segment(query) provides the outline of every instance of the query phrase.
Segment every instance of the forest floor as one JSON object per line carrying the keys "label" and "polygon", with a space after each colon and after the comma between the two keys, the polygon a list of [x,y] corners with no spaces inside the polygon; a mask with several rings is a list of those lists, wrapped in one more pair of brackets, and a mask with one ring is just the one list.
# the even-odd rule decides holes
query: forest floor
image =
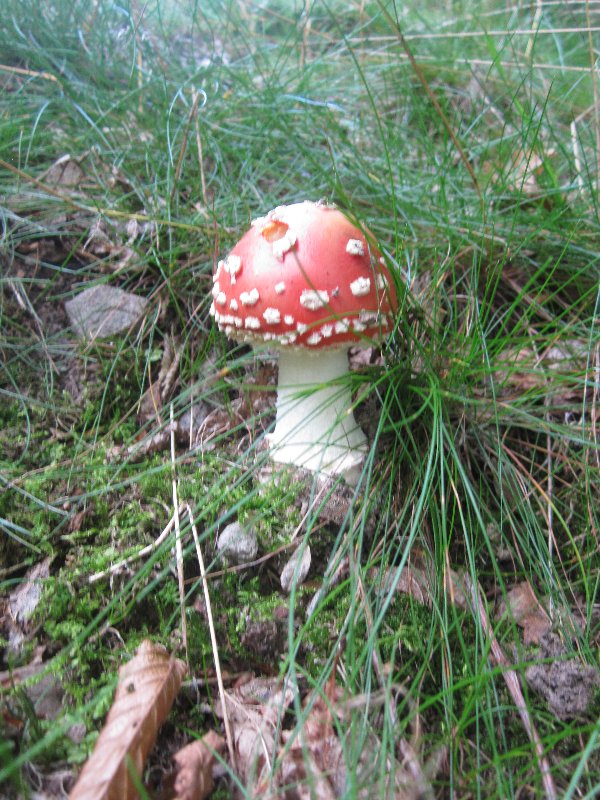
{"label": "forest floor", "polygon": [[[600,792],[600,339],[598,331],[600,296],[600,104],[595,3],[471,4],[265,0],[261,2],[40,2],[0,2],[0,797],[46,798],[125,796],[126,783],[148,798],[379,798],[592,798]],[[213,270],[256,218],[279,204],[324,198],[371,232],[395,284],[399,310],[388,338],[350,351],[348,382],[370,449],[357,487],[302,471],[273,469],[265,437],[274,424],[278,358],[271,349],[237,344],[218,331],[209,313]],[[97,315],[117,303],[109,323]]]}

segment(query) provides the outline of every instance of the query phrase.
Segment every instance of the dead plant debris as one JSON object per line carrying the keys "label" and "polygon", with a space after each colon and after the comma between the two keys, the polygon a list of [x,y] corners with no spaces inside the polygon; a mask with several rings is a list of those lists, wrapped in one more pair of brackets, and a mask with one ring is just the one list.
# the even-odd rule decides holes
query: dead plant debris
{"label": "dead plant debris", "polygon": [[183,662],[170,656],[164,647],[145,640],[138,649],[133,659],[121,668],[114,701],[90,759],[85,764],[69,796],[71,800],[128,800],[138,796],[133,775],[140,777],[147,756],[155,741],[158,729],[167,717],[187,669]]}

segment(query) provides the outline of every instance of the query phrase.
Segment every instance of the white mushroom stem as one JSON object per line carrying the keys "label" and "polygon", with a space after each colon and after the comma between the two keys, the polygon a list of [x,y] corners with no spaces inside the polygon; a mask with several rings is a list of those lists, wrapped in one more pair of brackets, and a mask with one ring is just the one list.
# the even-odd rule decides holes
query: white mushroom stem
{"label": "white mushroom stem", "polygon": [[343,476],[352,486],[358,481],[367,449],[366,437],[354,419],[349,382],[342,379],[348,372],[347,348],[307,352],[298,349],[280,350],[276,426],[274,432],[268,436],[272,457],[276,462],[291,464],[325,474]]}

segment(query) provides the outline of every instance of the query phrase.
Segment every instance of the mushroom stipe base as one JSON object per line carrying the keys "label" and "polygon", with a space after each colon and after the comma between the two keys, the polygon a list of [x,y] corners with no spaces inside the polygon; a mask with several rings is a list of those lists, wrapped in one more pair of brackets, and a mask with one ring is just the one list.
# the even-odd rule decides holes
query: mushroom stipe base
{"label": "mushroom stipe base", "polygon": [[351,485],[356,485],[360,477],[367,450],[367,441],[365,435],[356,422],[352,410],[352,400],[349,386],[347,348],[320,351],[319,358],[307,358],[306,353],[287,349],[279,351],[279,370],[276,425],[275,430],[267,436],[271,456],[275,462],[296,465],[322,474],[342,477]]}

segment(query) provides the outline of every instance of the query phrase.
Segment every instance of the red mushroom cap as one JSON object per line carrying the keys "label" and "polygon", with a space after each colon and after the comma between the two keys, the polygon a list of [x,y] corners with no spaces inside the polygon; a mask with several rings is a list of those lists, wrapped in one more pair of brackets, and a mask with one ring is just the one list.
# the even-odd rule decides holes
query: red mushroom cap
{"label": "red mushroom cap", "polygon": [[380,253],[369,245],[363,233],[338,210],[325,204],[307,201],[277,208],[252,223],[252,227],[235,246],[225,261],[219,261],[214,276],[212,313],[220,329],[232,337],[246,341],[270,341],[275,345],[316,348],[347,346],[365,336],[376,337],[390,327],[397,302],[393,281]]}

